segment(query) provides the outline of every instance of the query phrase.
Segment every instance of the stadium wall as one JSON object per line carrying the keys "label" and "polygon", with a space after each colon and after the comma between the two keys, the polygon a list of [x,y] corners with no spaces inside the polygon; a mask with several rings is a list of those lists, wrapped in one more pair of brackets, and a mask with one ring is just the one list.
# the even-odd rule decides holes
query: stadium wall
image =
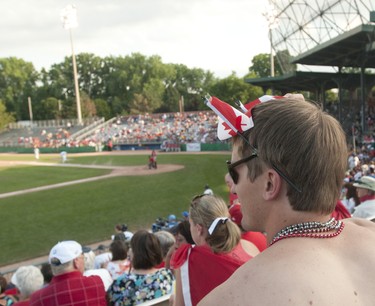
{"label": "stadium wall", "polygon": [[[193,144],[184,144],[174,145],[161,151],[173,152],[178,151],[202,151],[200,152],[209,151],[231,151],[230,143],[194,143],[194,150],[189,150],[189,146]],[[114,145],[113,150],[161,150],[161,143],[145,143],[141,144],[118,144]],[[108,149],[105,146],[104,150]]]}

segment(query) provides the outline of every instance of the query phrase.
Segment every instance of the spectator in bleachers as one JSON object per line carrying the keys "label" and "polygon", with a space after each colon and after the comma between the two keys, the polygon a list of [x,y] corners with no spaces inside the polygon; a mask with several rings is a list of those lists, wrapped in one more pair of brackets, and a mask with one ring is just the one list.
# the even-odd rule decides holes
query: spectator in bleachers
{"label": "spectator in bleachers", "polygon": [[115,227],[115,235],[111,236],[111,239],[114,240],[123,240],[128,242],[132,238],[133,234],[132,232],[128,230],[128,226],[125,224],[116,224]]}
{"label": "spectator in bleachers", "polygon": [[354,153],[352,153],[348,158],[348,166],[350,170],[351,170],[357,167],[360,161],[359,160],[358,156]]}
{"label": "spectator in bleachers", "polygon": [[191,245],[195,244],[195,243],[192,237],[190,229],[190,224],[188,220],[183,220],[177,224],[173,230],[173,232],[175,236],[175,244],[171,246],[165,259],[165,266],[170,269],[170,261],[173,255],[181,245],[185,244],[189,244]]}
{"label": "spectator in bleachers", "polygon": [[170,214],[168,217],[168,222],[167,226],[170,230],[171,229],[177,225],[178,223],[178,221],[175,215],[174,214]]}
{"label": "spectator in bleachers", "polygon": [[353,183],[351,182],[345,182],[342,189],[341,199],[340,199],[342,203],[351,215],[354,211],[354,208],[360,204],[360,201],[357,194],[356,189],[353,185]]}
{"label": "spectator in bleachers", "polygon": [[357,181],[352,185],[357,188],[357,193],[360,200],[360,204],[354,208],[353,217],[359,218],[363,218],[369,220],[375,220],[375,178],[368,176],[363,176]]}
{"label": "spectator in bleachers", "polygon": [[84,257],[81,245],[75,241],[62,241],[55,245],[51,250],[49,255],[49,259],[54,277],[49,285],[33,293],[30,299],[30,306],[67,305],[106,305],[104,285],[100,277],[96,276],[85,277],[82,275],[84,270]]}
{"label": "spectator in bleachers", "polygon": [[212,195],[214,194],[212,189],[210,188],[208,184],[206,184],[204,188],[203,194],[206,195]]}
{"label": "spectator in bleachers", "polygon": [[111,252],[107,251],[107,247],[106,246],[101,244],[101,245],[98,246],[97,253],[96,258],[95,256],[94,267],[96,269],[103,268],[112,258],[112,256]]}
{"label": "spectator in bleachers", "polygon": [[181,221],[177,226],[175,231],[176,243],[176,248],[180,247],[183,244],[195,244],[195,243],[192,237],[190,229],[190,224],[188,220],[183,220],[185,221]]}
{"label": "spectator in bleachers", "polygon": [[158,239],[160,243],[162,251],[162,255],[163,259],[162,263],[158,266],[158,268],[162,268],[164,267],[169,268],[169,260],[168,263],[166,261],[168,260],[167,256],[169,251],[176,241],[175,237],[171,232],[163,230],[160,231],[156,232],[155,235]]}
{"label": "spectator in bleachers", "polygon": [[228,207],[229,207],[235,204],[238,204],[239,202],[237,194],[232,192],[233,181],[230,176],[229,173],[226,173],[224,179],[228,189],[229,197],[229,203]]}
{"label": "spectator in bleachers", "polygon": [[0,305],[3,306],[8,306],[12,305],[17,301],[15,297],[10,295],[7,295],[5,292],[8,286],[8,283],[5,277],[1,275],[0,276]]}
{"label": "spectator in bleachers", "polygon": [[184,220],[189,221],[189,212],[187,211],[183,211],[182,214],[183,219],[181,220],[186,221]]}
{"label": "spectator in bleachers", "polygon": [[171,271],[165,268],[160,269],[156,268],[163,261],[161,247],[158,238],[153,234],[145,230],[140,230],[135,233],[130,242],[131,248],[131,256],[132,269],[130,273],[126,273],[115,280],[108,291],[108,305],[132,305],[139,304],[152,299],[168,294],[172,292],[174,277]]}
{"label": "spectator in bleachers", "polygon": [[111,244],[109,249],[112,254],[112,259],[104,266],[109,272],[113,280],[115,280],[124,273],[129,272],[130,268],[130,262],[128,258],[128,247],[125,241],[123,240],[114,240]]}
{"label": "spectator in bleachers", "polygon": [[16,286],[19,292],[19,301],[14,304],[16,306],[26,306],[30,305],[29,303],[29,299],[32,293],[42,288],[44,283],[44,279],[40,269],[32,265],[24,266],[19,267],[13,275],[11,279],[12,283]]}
{"label": "spectator in bleachers", "polygon": [[175,269],[176,277],[176,289],[175,300],[178,305],[197,305],[203,297],[226,280],[243,264],[260,252],[253,244],[242,242],[240,230],[237,225],[230,221],[230,217],[227,205],[223,199],[217,196],[209,195],[201,195],[193,198],[190,207],[190,228],[193,239],[195,243],[195,248],[188,244],[181,245],[171,259],[171,267]]}
{"label": "spectator in bleachers", "polygon": [[96,256],[93,250],[89,247],[83,247],[83,251],[85,263],[85,266],[83,275],[85,276],[89,276],[96,275],[100,277],[103,282],[104,287],[106,292],[111,284],[112,284],[113,280],[108,270],[103,268],[95,269],[95,258]]}
{"label": "spectator in bleachers", "polygon": [[53,275],[51,267],[51,265],[47,262],[42,264],[40,269],[44,279],[44,286],[46,286],[51,282]]}

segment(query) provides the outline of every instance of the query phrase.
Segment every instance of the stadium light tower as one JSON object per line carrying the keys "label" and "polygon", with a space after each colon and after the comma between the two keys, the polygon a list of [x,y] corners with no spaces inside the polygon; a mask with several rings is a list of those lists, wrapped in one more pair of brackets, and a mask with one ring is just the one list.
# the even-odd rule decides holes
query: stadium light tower
{"label": "stadium light tower", "polygon": [[71,46],[72,54],[73,71],[74,77],[75,91],[77,108],[77,112],[78,124],[81,125],[83,124],[82,119],[81,107],[79,90],[78,81],[77,67],[73,44],[72,33],[72,28],[76,28],[78,26],[77,15],[77,11],[75,5],[68,5],[62,10],[61,15],[61,21],[62,19],[64,29],[65,29],[69,30]]}
{"label": "stadium light tower", "polygon": [[270,67],[271,73],[271,77],[274,77],[275,73],[274,62],[273,50],[272,33],[272,29],[276,28],[278,24],[277,12],[273,5],[269,5],[265,10],[266,11],[262,15],[267,19],[268,25],[269,34],[270,46],[270,63],[271,69]]}

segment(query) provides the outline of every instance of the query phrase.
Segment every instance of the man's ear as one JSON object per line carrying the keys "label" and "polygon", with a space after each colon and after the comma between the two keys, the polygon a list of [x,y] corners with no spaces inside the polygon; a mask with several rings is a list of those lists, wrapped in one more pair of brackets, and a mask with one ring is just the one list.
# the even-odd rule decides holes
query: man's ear
{"label": "man's ear", "polygon": [[276,171],[272,169],[268,169],[265,175],[265,185],[263,195],[264,193],[264,199],[267,200],[272,200],[279,196],[282,186],[282,179],[278,173]]}
{"label": "man's ear", "polygon": [[79,269],[79,262],[80,258],[78,257],[73,260],[73,265],[75,269]]}

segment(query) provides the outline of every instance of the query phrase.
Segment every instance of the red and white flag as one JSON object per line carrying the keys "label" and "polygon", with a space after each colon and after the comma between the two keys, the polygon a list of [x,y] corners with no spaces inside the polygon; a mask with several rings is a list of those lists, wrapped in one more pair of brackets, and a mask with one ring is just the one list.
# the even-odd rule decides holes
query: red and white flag
{"label": "red and white flag", "polygon": [[[267,102],[272,100],[284,98],[281,96],[263,95],[263,96],[255,100],[250,102],[245,105],[244,105],[248,112],[251,112],[252,108],[261,103]],[[252,113],[248,114],[251,118],[251,114]]]}
{"label": "red and white flag", "polygon": [[248,112],[244,113],[236,109],[227,103],[220,100],[216,97],[212,97],[206,98],[205,102],[207,106],[211,108],[219,117],[219,121],[217,131],[217,135],[220,140],[225,140],[239,133],[242,133],[252,128],[254,125],[252,118],[251,111],[255,105],[277,99],[284,98],[281,96],[277,96],[265,95],[261,97],[244,105],[244,107]]}
{"label": "red and white flag", "polygon": [[209,107],[219,116],[218,133],[218,137],[221,141],[229,138],[239,133],[242,133],[252,127],[252,122],[248,116],[225,102],[222,101],[215,97],[207,97],[205,104]]}

